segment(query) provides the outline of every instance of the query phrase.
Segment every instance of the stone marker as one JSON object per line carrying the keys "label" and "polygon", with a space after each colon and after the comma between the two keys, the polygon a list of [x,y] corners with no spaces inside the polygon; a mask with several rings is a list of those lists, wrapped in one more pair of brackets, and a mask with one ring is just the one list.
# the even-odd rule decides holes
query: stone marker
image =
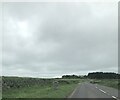
{"label": "stone marker", "polygon": [[53,81],[53,89],[56,90],[58,89],[59,83],[58,81]]}

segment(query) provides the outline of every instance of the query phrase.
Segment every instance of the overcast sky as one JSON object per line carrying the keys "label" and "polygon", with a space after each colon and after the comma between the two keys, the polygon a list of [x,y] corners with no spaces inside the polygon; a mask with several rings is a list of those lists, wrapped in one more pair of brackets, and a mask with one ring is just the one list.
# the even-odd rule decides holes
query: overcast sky
{"label": "overcast sky", "polygon": [[74,74],[83,75],[89,72],[98,71],[118,72],[118,24],[117,26],[118,20],[118,13],[117,15],[118,9],[117,4],[111,3],[71,3],[57,3],[53,2],[49,3],[28,3],[22,2],[24,3],[3,3],[3,31],[4,29],[3,38],[3,65],[2,69],[3,75],[25,76],[40,77],[57,77],[61,76],[65,74]]}

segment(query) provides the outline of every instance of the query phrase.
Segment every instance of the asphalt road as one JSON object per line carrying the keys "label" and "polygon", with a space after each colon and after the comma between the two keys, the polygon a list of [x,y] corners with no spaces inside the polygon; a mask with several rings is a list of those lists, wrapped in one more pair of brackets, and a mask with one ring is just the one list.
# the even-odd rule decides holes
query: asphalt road
{"label": "asphalt road", "polygon": [[101,86],[102,85],[87,83],[88,82],[80,84],[79,84],[75,90],[73,92],[68,98],[113,98],[113,100],[114,100],[117,99],[115,100],[120,100],[120,99],[118,99],[118,90],[117,89],[109,88],[111,87]]}

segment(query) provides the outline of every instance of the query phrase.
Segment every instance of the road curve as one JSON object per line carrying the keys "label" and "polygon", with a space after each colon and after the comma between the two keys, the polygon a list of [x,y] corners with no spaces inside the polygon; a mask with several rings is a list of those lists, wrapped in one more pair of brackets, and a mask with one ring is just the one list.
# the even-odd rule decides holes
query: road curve
{"label": "road curve", "polygon": [[118,99],[118,91],[119,90],[115,89],[109,87],[103,86],[97,84],[93,84],[86,82],[84,83],[79,84],[75,90],[73,92],[68,98],[105,98],[103,99],[108,98],[110,98],[114,100],[119,100],[120,100],[120,99]]}

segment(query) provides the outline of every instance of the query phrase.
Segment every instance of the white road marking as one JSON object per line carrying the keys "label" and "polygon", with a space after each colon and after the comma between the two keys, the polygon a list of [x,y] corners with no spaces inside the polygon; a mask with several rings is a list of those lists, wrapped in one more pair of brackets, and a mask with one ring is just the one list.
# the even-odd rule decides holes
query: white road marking
{"label": "white road marking", "polygon": [[77,87],[73,90],[72,94],[68,97],[71,98],[73,96],[78,87]]}
{"label": "white road marking", "polygon": [[[101,89],[99,89],[96,85],[95,88],[100,90],[102,92],[108,95],[110,95],[110,94],[106,92]],[[113,96],[111,97],[117,100],[120,100],[120,99],[116,98],[118,97]]]}
{"label": "white road marking", "polygon": [[[100,91],[108,95],[111,95],[107,93],[101,89],[99,89]],[[117,97],[113,96],[111,97],[118,100]]]}
{"label": "white road marking", "polygon": [[117,97],[113,96],[112,97],[112,98],[117,99]]}
{"label": "white road marking", "polygon": [[99,89],[101,92],[106,93],[106,92],[100,89]]}

